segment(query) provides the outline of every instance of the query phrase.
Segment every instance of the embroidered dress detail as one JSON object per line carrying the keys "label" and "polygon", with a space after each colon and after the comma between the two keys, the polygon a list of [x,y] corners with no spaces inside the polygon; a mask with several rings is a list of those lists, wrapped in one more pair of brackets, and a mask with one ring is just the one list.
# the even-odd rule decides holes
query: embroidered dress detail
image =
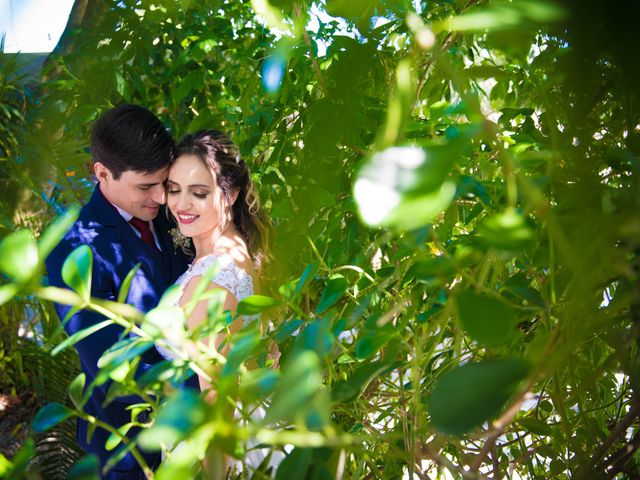
{"label": "embroidered dress detail", "polygon": [[[212,279],[213,282],[226,289],[235,297],[238,302],[249,296],[253,295],[253,281],[251,276],[245,271],[236,265],[228,254],[211,254],[203,257],[198,261],[193,263],[186,272],[181,275],[176,281],[176,285],[179,285],[181,290],[180,297],[181,297],[187,284],[195,277],[203,275],[213,264],[218,263],[219,268],[216,274]],[[172,360],[176,358],[175,354],[171,351],[156,344],[156,348],[163,358],[168,360]],[[245,316],[243,320],[245,324],[259,317],[259,315]],[[168,337],[168,342],[175,346]]]}
{"label": "embroidered dress detail", "polygon": [[234,263],[231,257],[227,254],[210,254],[193,263],[186,272],[177,279],[176,284],[180,285],[183,289],[189,282],[194,277],[203,275],[216,261],[219,265],[219,270],[212,280],[215,283],[225,288],[236,298],[238,302],[249,296],[253,295],[253,284],[252,277]]}

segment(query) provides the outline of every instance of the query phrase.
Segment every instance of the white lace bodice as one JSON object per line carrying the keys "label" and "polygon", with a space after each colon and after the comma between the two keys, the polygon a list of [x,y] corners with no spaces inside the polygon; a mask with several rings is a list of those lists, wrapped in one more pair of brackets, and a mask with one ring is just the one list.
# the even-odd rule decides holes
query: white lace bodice
{"label": "white lace bodice", "polygon": [[[176,306],[177,307],[186,286],[194,277],[201,276],[216,263],[218,264],[218,270],[211,280],[213,282],[229,291],[236,299],[239,302],[249,296],[253,295],[253,279],[247,272],[235,264],[231,256],[227,254],[211,254],[203,257],[198,261],[191,264],[187,271],[182,274],[176,281],[176,285],[180,286],[180,295],[177,297]],[[173,352],[156,344],[157,351],[166,359],[172,360],[176,357]],[[250,317],[244,317],[244,322],[246,323],[256,318],[258,315]],[[173,344],[168,336],[166,340]]]}
{"label": "white lace bodice", "polygon": [[211,254],[203,257],[198,261],[193,263],[186,272],[181,275],[175,282],[183,288],[195,277],[202,275],[215,263],[219,263],[219,269],[212,281],[228,290],[239,302],[249,296],[253,295],[253,282],[252,278],[249,274],[234,263],[230,255],[226,254]]}

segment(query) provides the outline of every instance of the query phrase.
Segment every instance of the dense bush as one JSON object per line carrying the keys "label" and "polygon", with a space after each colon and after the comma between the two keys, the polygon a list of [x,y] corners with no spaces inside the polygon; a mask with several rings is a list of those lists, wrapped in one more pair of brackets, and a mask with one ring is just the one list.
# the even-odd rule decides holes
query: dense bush
{"label": "dense bush", "polygon": [[[170,386],[187,364],[207,370],[211,351],[163,366],[140,385],[131,381],[138,353],[162,338],[158,326],[180,317],[170,298],[145,318],[120,306],[95,303],[84,293],[92,259],[85,249],[69,259],[70,283],[77,293],[64,299],[101,310],[141,335],[105,355],[102,381],[114,380],[113,395],[136,392],[148,397],[154,424],[138,439],[144,448],[158,448],[184,440],[192,447],[170,453],[156,477],[195,476],[194,460],[212,446],[242,457],[242,440],[255,436],[267,444],[292,446],[276,478],[472,478],[636,478],[639,474],[639,268],[640,230],[638,60],[630,32],[639,6],[616,10],[597,2],[504,1],[304,1],[110,2],[91,17],[91,28],[72,31],[72,47],[56,60],[33,118],[55,179],[49,199],[64,206],[86,195],[86,142],[91,122],[104,107],[122,101],[141,103],[156,111],[178,136],[205,126],[228,130],[252,165],[262,198],[276,226],[275,261],[264,280],[265,294],[242,303],[241,312],[261,312],[270,325],[264,336],[253,324],[231,339],[232,348],[216,386],[220,396],[247,409],[266,398],[270,401],[266,421],[241,424],[228,415],[228,401],[209,408],[196,395],[173,394]],[[3,271],[15,281],[3,289],[58,300],[64,294],[38,285],[39,265],[69,216],[36,243],[19,232],[4,239],[2,258],[17,259],[28,250],[34,263],[3,260]],[[70,385],[73,409],[54,402],[39,413],[34,426],[40,431],[82,411],[82,376]],[[224,329],[224,318],[213,298],[210,329]],[[282,355],[277,369],[263,353],[275,341]],[[208,332],[177,332],[187,345]],[[122,430],[113,434],[114,449],[121,443]]]}

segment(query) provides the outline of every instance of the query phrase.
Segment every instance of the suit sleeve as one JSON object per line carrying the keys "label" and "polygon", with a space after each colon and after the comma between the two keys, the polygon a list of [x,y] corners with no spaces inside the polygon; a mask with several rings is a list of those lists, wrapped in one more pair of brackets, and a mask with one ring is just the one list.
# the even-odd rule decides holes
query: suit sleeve
{"label": "suit sleeve", "polygon": [[[98,361],[107,349],[123,338],[124,328],[112,323],[74,344],[79,356],[83,371],[87,376],[87,384],[94,381],[99,372]],[[92,297],[113,301],[117,300],[117,288],[113,276],[114,272],[110,270],[105,261],[92,249],[94,256],[91,293]],[[66,320],[64,327],[66,332],[71,335],[104,321],[105,317],[91,310],[85,309],[73,313],[68,319],[66,318],[72,308],[70,305],[55,304],[55,308],[61,321]],[[48,258],[46,262],[50,285],[62,288],[68,288],[61,276],[62,265],[73,248],[67,244],[61,243]],[[139,397],[135,395],[117,397],[114,401],[130,404],[144,401]],[[141,361],[136,372],[136,378],[154,366]],[[105,396],[112,381],[108,381],[97,386]]]}

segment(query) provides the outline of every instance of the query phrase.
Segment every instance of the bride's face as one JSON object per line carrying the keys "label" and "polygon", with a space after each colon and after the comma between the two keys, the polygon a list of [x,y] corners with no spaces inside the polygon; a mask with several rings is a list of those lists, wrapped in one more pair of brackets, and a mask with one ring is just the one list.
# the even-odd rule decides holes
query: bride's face
{"label": "bride's face", "polygon": [[188,237],[198,237],[210,234],[220,225],[227,203],[221,189],[217,184],[214,172],[204,164],[200,158],[194,155],[183,155],[178,157],[170,169],[167,181],[167,205],[177,220],[179,228],[182,234]]}

